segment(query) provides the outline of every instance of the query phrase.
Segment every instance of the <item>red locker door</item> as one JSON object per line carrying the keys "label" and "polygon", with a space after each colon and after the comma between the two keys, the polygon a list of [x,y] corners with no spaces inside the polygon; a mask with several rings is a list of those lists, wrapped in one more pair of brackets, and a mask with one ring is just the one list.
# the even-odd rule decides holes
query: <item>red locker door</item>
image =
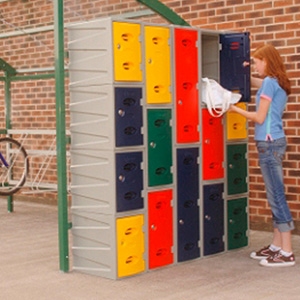
{"label": "red locker door", "polygon": [[176,112],[177,120],[176,124],[177,132],[177,143],[190,143],[199,141],[199,116],[198,93],[197,84],[198,86],[198,47],[197,49],[198,32],[194,30],[175,28],[175,55],[176,105]]}
{"label": "red locker door", "polygon": [[209,113],[207,109],[202,109],[202,128],[203,134],[202,153],[203,179],[208,180],[224,178],[224,168],[223,164],[224,160],[224,147],[223,124],[223,117],[218,118],[212,117]]}
{"label": "red locker door", "polygon": [[148,192],[148,204],[149,220],[148,224],[149,240],[149,267],[150,269],[170,264],[173,262],[173,255],[172,251],[173,241],[173,221],[172,212],[171,201],[173,197],[172,190],[161,190],[161,191]]}

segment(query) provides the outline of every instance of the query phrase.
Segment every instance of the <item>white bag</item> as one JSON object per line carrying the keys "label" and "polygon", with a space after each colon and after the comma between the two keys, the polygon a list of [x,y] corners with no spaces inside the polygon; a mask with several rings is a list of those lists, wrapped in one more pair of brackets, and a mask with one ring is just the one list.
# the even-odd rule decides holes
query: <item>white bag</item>
{"label": "white bag", "polygon": [[214,79],[202,78],[202,102],[206,104],[207,107],[210,114],[215,117],[221,117],[228,109],[230,105],[237,103],[241,99],[242,95],[237,93],[234,93],[230,91],[225,89],[218,83]]}

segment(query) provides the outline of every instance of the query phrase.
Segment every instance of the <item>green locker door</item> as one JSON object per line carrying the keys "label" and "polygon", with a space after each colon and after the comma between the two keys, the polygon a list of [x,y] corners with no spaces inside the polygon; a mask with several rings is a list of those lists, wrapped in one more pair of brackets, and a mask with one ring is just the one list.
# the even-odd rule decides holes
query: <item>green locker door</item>
{"label": "green locker door", "polygon": [[172,147],[171,124],[170,126],[171,118],[171,109],[148,109],[147,113],[148,127],[148,186],[154,186],[168,184],[172,184],[173,178],[171,171],[172,165]]}
{"label": "green locker door", "polygon": [[247,144],[232,144],[227,146],[227,187],[228,195],[231,195],[245,193],[248,191],[247,180]]}
{"label": "green locker door", "polygon": [[247,205],[247,198],[238,198],[240,199],[230,200],[227,203],[228,225],[228,250],[230,250],[243,247],[248,245],[248,241],[247,232],[248,228]]}

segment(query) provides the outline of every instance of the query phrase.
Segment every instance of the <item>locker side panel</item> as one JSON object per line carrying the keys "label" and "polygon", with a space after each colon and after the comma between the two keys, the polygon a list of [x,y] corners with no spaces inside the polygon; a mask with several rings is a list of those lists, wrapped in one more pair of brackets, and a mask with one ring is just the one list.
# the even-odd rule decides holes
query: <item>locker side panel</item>
{"label": "locker side panel", "polygon": [[107,84],[111,84],[113,81],[113,73],[112,66],[113,62],[112,39],[112,29],[111,20],[107,18],[108,19],[97,20],[70,25],[68,26],[69,40],[68,46],[70,62],[69,65],[70,88],[74,87],[91,86]]}
{"label": "locker side panel", "polygon": [[115,154],[109,151],[91,150],[82,149],[78,150],[71,150],[71,167],[70,165],[71,179],[72,207],[84,210],[85,211],[96,212],[104,214],[113,214],[116,212],[115,193],[116,188],[115,185]]}
{"label": "locker side panel", "polygon": [[114,217],[93,212],[87,212],[81,209],[73,208],[72,211],[72,245],[73,265],[73,269],[85,273],[112,279],[116,279],[117,277],[116,245],[115,232],[116,231]]}

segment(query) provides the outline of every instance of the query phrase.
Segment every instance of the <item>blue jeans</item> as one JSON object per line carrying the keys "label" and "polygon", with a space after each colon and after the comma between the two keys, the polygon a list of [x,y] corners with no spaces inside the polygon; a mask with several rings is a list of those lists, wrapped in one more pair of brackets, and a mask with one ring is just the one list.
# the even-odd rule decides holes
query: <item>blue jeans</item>
{"label": "blue jeans", "polygon": [[279,139],[271,141],[257,141],[256,144],[259,156],[259,162],[261,169],[262,174],[265,184],[267,196],[268,201],[271,208],[273,218],[273,226],[281,232],[286,232],[294,229],[295,228],[290,210],[286,200],[283,176],[282,162],[286,149],[286,138],[284,137]]}

